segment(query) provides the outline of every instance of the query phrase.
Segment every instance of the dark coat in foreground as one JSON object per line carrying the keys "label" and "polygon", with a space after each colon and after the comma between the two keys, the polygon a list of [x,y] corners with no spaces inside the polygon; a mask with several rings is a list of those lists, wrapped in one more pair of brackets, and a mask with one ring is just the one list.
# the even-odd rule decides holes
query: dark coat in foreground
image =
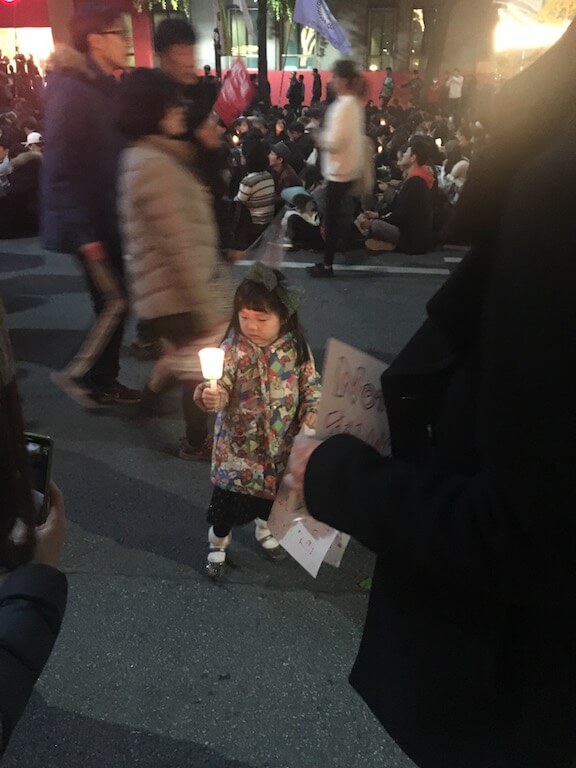
{"label": "dark coat in foreground", "polygon": [[28,565],[18,569],[8,576],[0,589],[0,686],[1,752],[5,749],[9,739],[29,700],[32,690],[48,659],[61,627],[67,596],[67,580],[65,575],[55,568],[43,565]]}
{"label": "dark coat in foreground", "polygon": [[[312,454],[305,478],[305,498],[312,515],[354,535],[378,555],[363,640],[350,681],[399,745],[422,768],[570,768],[576,755],[576,407],[574,380],[576,369],[576,222],[573,193],[576,176],[576,135],[572,130],[522,169],[514,183],[491,246],[472,252],[429,305],[429,320],[382,378],[391,426],[394,459],[383,458],[351,435],[330,438]],[[543,183],[536,194],[531,180]]]}

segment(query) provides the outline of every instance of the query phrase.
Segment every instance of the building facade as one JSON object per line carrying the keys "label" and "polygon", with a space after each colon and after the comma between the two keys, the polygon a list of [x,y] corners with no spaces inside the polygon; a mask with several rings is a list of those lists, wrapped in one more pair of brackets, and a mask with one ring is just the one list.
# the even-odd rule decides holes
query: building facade
{"label": "building facade", "polygon": [[[494,71],[494,57],[492,53],[492,36],[496,18],[495,4],[489,0],[355,0],[327,0],[332,12],[348,33],[352,46],[351,58],[366,70],[379,74],[388,66],[401,74],[417,68],[433,77],[457,66],[465,73]],[[0,49],[12,56],[16,45],[26,54],[32,53],[40,64],[56,42],[66,42],[68,21],[74,8],[81,0],[0,0]],[[217,13],[224,19],[228,49],[222,59],[223,70],[227,69],[238,55],[243,56],[249,68],[256,69],[258,51],[252,30],[257,28],[258,0],[245,0],[251,23],[247,23],[237,0],[190,0],[190,16],[198,34],[198,66],[215,65],[214,31],[217,24]],[[273,87],[280,101],[285,90],[284,83],[276,85],[278,72],[296,70],[306,71],[316,67],[326,73],[341,55],[312,30],[286,20],[276,20],[270,10],[267,51]],[[152,66],[154,62],[152,42],[154,28],[166,16],[166,12],[137,12],[133,0],[103,0],[124,13],[134,41],[129,63],[133,66]]]}
{"label": "building facade", "polygon": [[[493,60],[492,39],[496,18],[495,4],[490,0],[391,0],[358,0],[354,3],[344,0],[327,0],[332,12],[348,33],[352,46],[351,58],[367,70],[381,71],[390,65],[394,71],[423,70],[433,76],[457,66],[465,72],[488,69]],[[341,55],[313,31],[287,21],[275,21],[269,12],[268,61],[270,69],[313,69],[328,70]],[[231,55],[244,55],[249,67],[257,67],[257,47],[237,1],[228,0],[219,6],[228,28]],[[215,24],[216,4],[211,0],[192,0],[191,18],[199,33],[199,63],[214,63],[213,31]],[[254,30],[257,17],[257,0],[246,0]],[[231,59],[224,58],[225,69]]]}

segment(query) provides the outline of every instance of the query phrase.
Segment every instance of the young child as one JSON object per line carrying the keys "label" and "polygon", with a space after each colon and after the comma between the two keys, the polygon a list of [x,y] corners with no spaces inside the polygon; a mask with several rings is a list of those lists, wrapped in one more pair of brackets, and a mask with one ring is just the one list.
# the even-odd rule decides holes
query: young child
{"label": "young child", "polygon": [[197,388],[195,398],[201,408],[218,411],[215,428],[212,467],[213,492],[207,518],[210,525],[207,569],[209,577],[218,578],[223,570],[233,527],[255,521],[255,537],[267,557],[275,561],[284,556],[279,544],[271,534],[267,522],[280,482],[285,471],[293,440],[303,424],[314,428],[320,395],[320,382],[311,352],[304,339],[296,311],[301,300],[301,293],[281,273],[256,262],[236,291],[231,325],[222,346],[225,352],[223,377],[214,391],[204,383]]}

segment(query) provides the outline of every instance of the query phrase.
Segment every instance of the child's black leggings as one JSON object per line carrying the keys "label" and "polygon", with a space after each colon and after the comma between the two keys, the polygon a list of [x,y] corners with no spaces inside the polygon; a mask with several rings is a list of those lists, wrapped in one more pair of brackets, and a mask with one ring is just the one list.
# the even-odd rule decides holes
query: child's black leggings
{"label": "child's black leggings", "polygon": [[245,524],[257,518],[268,520],[273,503],[272,499],[265,499],[247,494],[231,492],[214,487],[211,501],[208,509],[207,518],[208,523],[213,526],[215,536],[223,538],[228,535],[233,527]]}

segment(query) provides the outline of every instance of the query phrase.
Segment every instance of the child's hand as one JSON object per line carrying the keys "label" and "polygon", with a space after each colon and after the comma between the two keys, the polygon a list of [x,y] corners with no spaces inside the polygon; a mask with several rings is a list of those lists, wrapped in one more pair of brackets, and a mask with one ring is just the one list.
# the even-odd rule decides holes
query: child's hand
{"label": "child's hand", "polygon": [[218,384],[216,389],[211,389],[208,384],[204,384],[201,394],[202,405],[209,411],[217,411],[221,409],[225,402],[225,394],[223,388]]}
{"label": "child's hand", "polygon": [[317,413],[307,413],[304,418],[303,422],[305,426],[311,429],[315,429],[317,421]]}

